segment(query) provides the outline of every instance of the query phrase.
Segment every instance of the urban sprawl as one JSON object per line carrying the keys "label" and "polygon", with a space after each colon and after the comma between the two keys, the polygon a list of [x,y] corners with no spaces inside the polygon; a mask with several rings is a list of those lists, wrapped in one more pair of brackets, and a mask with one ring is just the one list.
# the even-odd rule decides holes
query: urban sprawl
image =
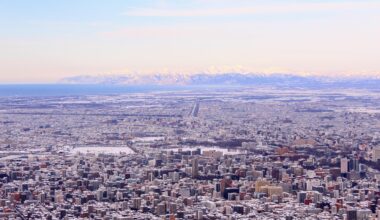
{"label": "urban sprawl", "polygon": [[380,92],[357,90],[256,89],[243,88],[215,89],[211,90],[139,93],[116,95],[67,96],[21,97],[0,97],[0,219],[101,219],[118,220],[141,219],[195,219],[199,220],[272,219],[342,219],[353,220],[380,219]]}

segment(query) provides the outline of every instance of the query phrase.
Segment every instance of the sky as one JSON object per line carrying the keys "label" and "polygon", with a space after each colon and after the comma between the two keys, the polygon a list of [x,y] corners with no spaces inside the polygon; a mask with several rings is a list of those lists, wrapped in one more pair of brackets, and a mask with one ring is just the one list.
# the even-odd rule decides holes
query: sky
{"label": "sky", "polygon": [[121,74],[180,73],[193,74],[202,72],[211,73],[236,72],[247,73],[291,73],[303,75],[326,75],[330,76],[363,75],[380,76],[380,0],[354,0],[350,1],[336,0],[161,0],[66,0],[62,1],[44,0],[0,0],[0,83],[43,83],[56,82],[65,77],[81,75],[110,75]]}

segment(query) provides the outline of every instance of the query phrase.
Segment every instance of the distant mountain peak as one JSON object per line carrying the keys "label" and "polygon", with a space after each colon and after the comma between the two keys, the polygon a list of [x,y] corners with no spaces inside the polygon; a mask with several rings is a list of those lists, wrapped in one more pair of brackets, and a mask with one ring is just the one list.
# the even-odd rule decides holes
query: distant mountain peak
{"label": "distant mountain peak", "polygon": [[363,76],[359,77],[348,76],[342,77],[328,77],[300,75],[281,73],[267,74],[245,73],[231,73],[211,74],[206,73],[192,74],[183,74],[179,73],[165,74],[147,74],[143,75],[137,74],[103,75],[95,76],[85,75],[70,77],[62,79],[59,83],[66,84],[92,84],[115,85],[154,85],[177,86],[183,85],[194,86],[210,85],[225,86],[259,86],[304,87],[310,88],[311,87],[317,87],[362,88],[373,88],[378,89],[380,84],[380,77],[367,77]]}

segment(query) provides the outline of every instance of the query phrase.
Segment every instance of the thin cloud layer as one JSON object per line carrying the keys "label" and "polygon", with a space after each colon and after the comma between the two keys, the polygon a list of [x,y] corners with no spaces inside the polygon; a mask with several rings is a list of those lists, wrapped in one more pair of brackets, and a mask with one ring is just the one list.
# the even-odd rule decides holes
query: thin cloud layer
{"label": "thin cloud layer", "polygon": [[200,9],[196,8],[192,9],[164,8],[131,8],[124,13],[123,15],[139,17],[196,17],[200,16],[204,17],[213,16],[234,16],[241,15],[260,14],[283,13],[315,12],[337,10],[335,11],[349,10],[356,9],[354,10],[363,9],[373,9],[380,8],[380,2],[364,1],[356,1],[354,2],[341,2],[319,3],[305,3],[273,5],[264,5],[252,7],[243,7],[221,8],[206,8]]}

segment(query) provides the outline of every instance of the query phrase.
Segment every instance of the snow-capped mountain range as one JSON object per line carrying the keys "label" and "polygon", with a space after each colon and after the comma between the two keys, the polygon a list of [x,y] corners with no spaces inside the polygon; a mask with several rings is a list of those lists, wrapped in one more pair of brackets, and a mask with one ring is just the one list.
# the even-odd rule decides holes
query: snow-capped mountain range
{"label": "snow-capped mountain range", "polygon": [[356,77],[352,76],[336,77],[304,76],[289,74],[249,74],[235,73],[213,74],[201,73],[199,74],[161,74],[141,75],[137,74],[131,75],[113,75],[93,76],[87,75],[70,77],[62,79],[59,83],[68,84],[91,84],[114,85],[149,85],[172,86],[199,86],[206,85],[229,86],[269,86],[302,87],[318,88],[323,87],[328,87],[357,88],[380,89],[380,77],[372,76],[366,76]]}

